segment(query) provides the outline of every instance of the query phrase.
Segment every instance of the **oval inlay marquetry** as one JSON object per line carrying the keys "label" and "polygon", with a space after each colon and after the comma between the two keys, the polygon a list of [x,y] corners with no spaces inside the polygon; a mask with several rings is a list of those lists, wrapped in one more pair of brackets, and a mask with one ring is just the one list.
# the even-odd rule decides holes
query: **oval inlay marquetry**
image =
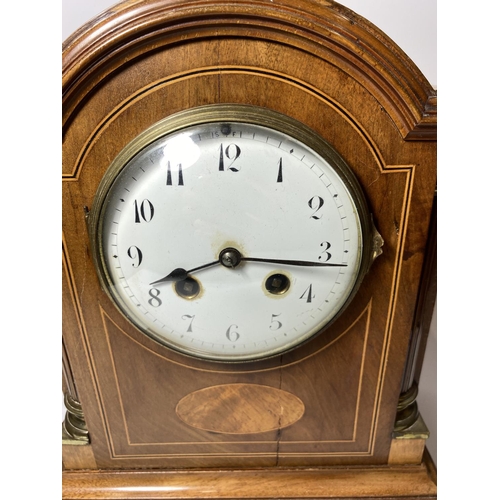
{"label": "oval inlay marquetry", "polygon": [[297,421],[303,416],[305,408],[303,402],[296,396],[288,392],[268,386],[253,384],[227,384],[205,388],[189,394],[180,400],[176,408],[176,412],[179,418],[189,425],[196,428],[214,432],[236,434],[259,433],[278,429],[289,426]]}

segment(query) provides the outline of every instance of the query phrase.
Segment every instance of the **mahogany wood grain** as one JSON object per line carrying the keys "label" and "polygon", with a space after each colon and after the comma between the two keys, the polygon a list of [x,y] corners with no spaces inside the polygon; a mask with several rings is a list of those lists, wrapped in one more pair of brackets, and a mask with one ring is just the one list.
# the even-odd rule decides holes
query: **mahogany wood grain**
{"label": "mahogany wood grain", "polygon": [[[68,366],[82,404],[98,469],[167,468],[302,467],[388,464],[392,432],[416,307],[436,181],[436,93],[408,57],[373,25],[337,3],[321,0],[230,1],[226,0],[149,0],[124,2],[111,8],[68,39],[63,50],[63,331]],[[284,356],[257,362],[225,365],[189,358],[161,346],[138,331],[118,311],[101,288],[92,262],[85,210],[92,209],[94,194],[107,168],[122,149],[141,132],[163,118],[183,109],[218,103],[242,103],[266,107],[298,119],[326,139],[350,165],[366,194],[376,225],[384,240],[383,255],[376,260],[355,298],[337,321],[312,341]],[[265,387],[290,394],[304,404],[304,414],[291,425],[268,428],[252,433],[219,433],[185,423],[175,410],[184,397],[210,388],[239,384]],[[409,492],[412,484],[418,494],[433,495],[424,468],[363,470],[374,489],[356,493],[377,496],[380,487],[398,477],[388,495]],[[228,486],[236,478],[255,484],[275,477],[297,499],[301,488],[292,473],[276,469],[276,473],[225,472]],[[317,469],[298,476],[325,489],[353,483],[349,471]],[[154,488],[160,488],[164,477],[178,485],[175,473],[125,473],[120,476],[130,488],[127,495],[142,491],[139,479],[152,478]],[[101,472],[86,477],[110,486],[105,494],[125,495],[112,475]],[[68,495],[89,495],[91,490],[70,489],[81,479],[77,472],[65,474]],[[207,472],[183,474],[195,483],[219,484],[216,474]],[[258,411],[241,429],[259,430]],[[258,390],[248,397],[248,407],[257,408]],[[277,486],[274,478],[265,483],[268,494]],[[221,415],[215,425],[220,431],[226,423]]]}
{"label": "mahogany wood grain", "polygon": [[63,445],[63,450],[62,454],[63,460],[63,470],[82,470],[97,469],[97,467],[91,445]]}
{"label": "mahogany wood grain", "polygon": [[108,472],[104,471],[72,472],[63,472],[63,498],[68,500],[87,499],[97,500],[104,499],[115,500],[152,499],[232,499],[237,498],[260,499],[286,499],[293,500],[318,498],[347,500],[356,498],[368,500],[373,499],[428,500],[437,498],[437,488],[430,475],[429,467],[423,464],[418,466],[390,467],[317,469],[313,470],[301,469],[297,470],[277,469],[198,471],[136,471]]}

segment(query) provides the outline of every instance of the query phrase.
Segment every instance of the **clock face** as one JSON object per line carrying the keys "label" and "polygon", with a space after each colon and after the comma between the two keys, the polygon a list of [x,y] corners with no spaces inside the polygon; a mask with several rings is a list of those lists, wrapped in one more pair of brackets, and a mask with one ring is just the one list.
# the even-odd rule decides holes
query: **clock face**
{"label": "clock face", "polygon": [[102,282],[116,305],[137,328],[160,343],[189,355],[219,361],[245,361],[273,356],[296,347],[319,332],[337,316],[353,296],[366,270],[369,255],[366,205],[352,174],[340,157],[315,134],[282,115],[240,106],[212,106],[189,111],[160,122],[130,143],[110,167],[100,186],[92,212],[94,254]]}

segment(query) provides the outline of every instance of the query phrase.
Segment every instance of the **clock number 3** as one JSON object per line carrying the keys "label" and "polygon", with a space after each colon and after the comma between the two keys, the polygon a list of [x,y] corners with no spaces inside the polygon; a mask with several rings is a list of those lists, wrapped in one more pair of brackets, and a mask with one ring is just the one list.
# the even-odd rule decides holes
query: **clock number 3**
{"label": "clock number 3", "polygon": [[327,241],[323,241],[320,245],[323,249],[324,246],[324,249],[318,258],[319,261],[326,262],[330,260],[332,256],[331,252],[326,251],[331,248],[331,244]]}

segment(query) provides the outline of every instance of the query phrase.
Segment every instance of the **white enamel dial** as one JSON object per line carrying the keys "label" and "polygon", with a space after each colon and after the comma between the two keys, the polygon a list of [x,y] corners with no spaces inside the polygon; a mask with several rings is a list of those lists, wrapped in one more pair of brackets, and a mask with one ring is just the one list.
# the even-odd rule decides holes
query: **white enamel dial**
{"label": "white enamel dial", "polygon": [[[336,317],[353,294],[363,273],[365,238],[359,201],[352,179],[335,155],[326,159],[300,140],[280,130],[290,131],[275,114],[264,126],[257,124],[259,113],[252,119],[227,119],[220,113],[206,122],[183,126],[172,132],[168,122],[135,142],[124,156],[116,161],[102,187],[96,220],[97,260],[107,290],[120,309],[136,327],[164,345],[193,356],[222,361],[243,361],[273,356],[297,346],[316,334]],[[204,122],[203,113],[195,121]]]}

